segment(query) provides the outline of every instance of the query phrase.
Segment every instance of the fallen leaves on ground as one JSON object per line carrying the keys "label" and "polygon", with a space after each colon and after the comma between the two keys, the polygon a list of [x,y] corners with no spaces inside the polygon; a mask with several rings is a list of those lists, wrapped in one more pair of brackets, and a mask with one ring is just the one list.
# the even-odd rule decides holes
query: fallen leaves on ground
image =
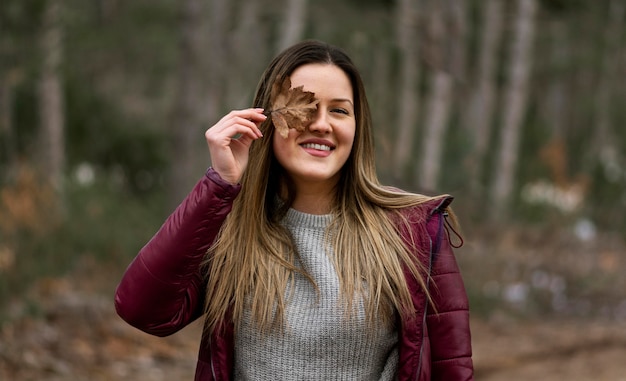
{"label": "fallen leaves on ground", "polygon": [[[123,270],[106,268],[94,262],[81,267],[81,276],[42,279],[24,296],[4,308],[9,320],[0,326],[0,380],[25,381],[103,381],[107,380],[130,381],[193,380],[199,343],[201,336],[201,320],[167,338],[154,337],[137,330],[120,319],[114,311],[111,273],[118,270],[120,277]],[[605,320],[517,319],[509,315],[493,314],[489,321],[475,318],[472,322],[472,335],[476,378],[485,381],[507,380],[580,381],[592,379],[596,381],[614,381],[625,380],[622,362],[626,355],[626,322]]]}
{"label": "fallen leaves on ground", "polygon": [[166,338],[159,338],[144,333],[128,325],[115,314],[112,295],[95,294],[81,290],[81,286],[68,279],[45,279],[38,283],[27,298],[13,303],[8,309],[12,319],[0,327],[0,380],[26,381],[81,380],[97,381],[102,380],[193,380],[196,360],[202,325],[194,323],[177,334]]}

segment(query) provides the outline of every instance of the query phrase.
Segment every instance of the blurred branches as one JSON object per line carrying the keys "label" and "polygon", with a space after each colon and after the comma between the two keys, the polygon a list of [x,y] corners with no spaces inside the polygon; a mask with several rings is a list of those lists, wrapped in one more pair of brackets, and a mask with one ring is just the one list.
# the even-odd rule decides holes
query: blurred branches
{"label": "blurred branches", "polygon": [[[77,0],[7,0],[0,12],[0,135],[2,183],[11,183],[12,168],[25,161],[57,183],[65,181],[78,166],[86,162],[98,169],[99,175],[122,174],[129,190],[156,191],[165,186],[174,200],[180,199],[208,163],[201,133],[229,109],[247,107],[261,70],[278,48],[302,38],[319,38],[344,47],[354,56],[369,86],[380,154],[394,158],[379,162],[382,179],[413,190],[463,193],[474,219],[489,204],[496,215],[523,217],[537,209],[523,198],[522,188],[535,181],[545,181],[557,188],[565,186],[563,178],[586,178],[584,202],[578,212],[599,218],[596,200],[586,194],[610,192],[616,204],[624,206],[626,195],[613,190],[625,184],[624,131],[618,127],[625,117],[619,107],[625,92],[618,84],[624,73],[624,0],[606,0],[595,2],[549,0],[489,1],[416,1],[320,2],[313,5],[303,0],[213,1],[190,0],[180,4],[165,0],[126,3],[110,0],[82,2]],[[537,154],[558,141],[562,144],[559,178],[554,171],[554,156]],[[525,4],[537,14],[523,24]],[[597,221],[606,227],[621,221]],[[165,175],[170,167],[175,177]]]}

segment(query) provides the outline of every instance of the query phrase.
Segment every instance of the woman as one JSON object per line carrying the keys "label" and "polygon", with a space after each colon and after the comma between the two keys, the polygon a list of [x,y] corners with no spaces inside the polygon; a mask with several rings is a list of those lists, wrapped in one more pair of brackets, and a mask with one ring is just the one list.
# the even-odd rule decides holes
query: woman
{"label": "woman", "polygon": [[451,196],[427,197],[380,186],[375,171],[370,112],[360,74],[346,54],[338,48],[316,41],[304,41],[285,50],[273,60],[261,78],[252,108],[232,111],[205,132],[212,167],[129,266],[116,292],[115,305],[120,316],[135,327],[155,335],[170,335],[204,314],[205,322],[195,380],[263,379],[428,380],[473,380],[467,295],[444,227]]}

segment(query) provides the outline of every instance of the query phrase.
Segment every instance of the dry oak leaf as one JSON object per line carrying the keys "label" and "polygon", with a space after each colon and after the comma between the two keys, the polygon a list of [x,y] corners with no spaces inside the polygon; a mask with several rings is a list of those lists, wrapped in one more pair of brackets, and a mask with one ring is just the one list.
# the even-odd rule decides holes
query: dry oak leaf
{"label": "dry oak leaf", "polygon": [[277,132],[285,139],[288,135],[289,128],[293,128],[299,131],[303,131],[310,120],[313,119],[317,111],[317,105],[319,101],[315,97],[315,93],[303,90],[303,86],[299,86],[295,88],[291,88],[291,81],[287,77],[281,84],[277,82],[272,86],[272,108],[269,112]]}

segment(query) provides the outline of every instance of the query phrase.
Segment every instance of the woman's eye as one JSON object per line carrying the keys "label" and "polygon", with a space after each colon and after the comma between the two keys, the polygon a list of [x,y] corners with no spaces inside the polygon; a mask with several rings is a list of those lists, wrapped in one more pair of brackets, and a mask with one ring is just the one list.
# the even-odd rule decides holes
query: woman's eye
{"label": "woman's eye", "polygon": [[336,108],[332,110],[332,112],[348,115],[349,115],[349,114],[348,110],[340,108]]}

